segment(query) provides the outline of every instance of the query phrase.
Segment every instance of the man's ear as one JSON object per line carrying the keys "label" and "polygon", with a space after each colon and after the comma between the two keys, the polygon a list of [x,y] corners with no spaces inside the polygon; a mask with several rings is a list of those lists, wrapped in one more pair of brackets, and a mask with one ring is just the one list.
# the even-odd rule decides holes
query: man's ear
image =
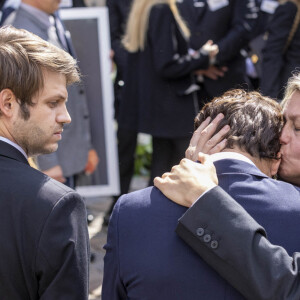
{"label": "man's ear", "polygon": [[4,116],[10,117],[14,112],[17,106],[17,100],[13,92],[9,89],[3,89],[0,93],[0,106],[1,114],[6,115]]}

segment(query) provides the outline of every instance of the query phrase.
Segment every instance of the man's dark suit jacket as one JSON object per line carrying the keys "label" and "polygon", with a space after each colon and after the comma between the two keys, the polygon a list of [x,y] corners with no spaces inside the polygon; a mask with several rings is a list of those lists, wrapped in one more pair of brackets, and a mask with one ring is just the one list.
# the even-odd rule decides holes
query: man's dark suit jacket
{"label": "man's dark suit jacket", "polygon": [[[220,299],[243,299],[245,298],[230,286],[202,260],[198,257],[177,237],[174,231],[178,219],[187,209],[171,202],[155,188],[148,188],[143,190],[123,196],[117,202],[110,222],[106,249],[103,290],[103,300],[132,299],[190,300],[199,299],[211,300]],[[300,247],[299,231],[300,221],[300,210],[299,191],[291,185],[273,180],[262,173],[253,165],[239,160],[226,159],[215,162],[221,186],[232,194],[239,202],[268,228],[269,236],[271,240],[284,246],[291,253]],[[214,221],[208,218],[195,228],[195,233],[202,241],[202,247],[207,247],[218,253],[225,245],[221,234],[210,229],[211,222],[216,222],[223,213],[223,208],[217,207]],[[223,257],[225,266],[227,257]],[[259,279],[261,274],[255,274]]]}
{"label": "man's dark suit jacket", "polygon": [[[299,228],[298,224],[287,224],[289,216],[286,210],[294,200],[289,186],[281,182],[280,184],[283,188],[279,194],[273,186],[268,186],[270,195],[267,199],[271,209],[275,202],[282,207],[285,211],[277,215],[273,224],[267,224],[263,215],[258,216],[251,211],[243,204],[244,208],[231,197],[230,194],[239,202],[238,197],[230,189],[227,194],[221,187],[217,187],[204,194],[183,216],[180,220],[176,230],[179,236],[188,244],[211,266],[248,299],[258,300],[262,299],[273,300],[300,300],[300,252],[295,252],[300,250]],[[220,241],[218,248],[214,249],[204,242],[202,237],[197,235],[197,230],[203,223],[207,224],[206,229],[219,237]],[[292,248],[285,243],[290,236],[294,239]],[[249,204],[256,197],[256,193],[247,196]],[[279,240],[275,238],[276,232],[273,230],[278,230],[283,238]],[[300,218],[299,213],[296,208],[292,213],[296,219]],[[267,233],[262,226],[267,230]]]}
{"label": "man's dark suit jacket", "polygon": [[71,189],[30,167],[22,153],[12,146],[0,140],[0,256],[0,299],[7,300],[34,300],[38,299],[47,300],[79,300],[88,299],[88,280],[89,245],[86,221],[86,211],[83,201],[79,195]]}

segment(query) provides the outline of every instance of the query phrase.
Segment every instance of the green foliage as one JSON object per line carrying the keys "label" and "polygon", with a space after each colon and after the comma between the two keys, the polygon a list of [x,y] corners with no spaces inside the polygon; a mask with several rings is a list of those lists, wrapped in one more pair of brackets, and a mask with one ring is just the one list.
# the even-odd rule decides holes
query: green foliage
{"label": "green foliage", "polygon": [[150,142],[146,144],[138,144],[136,148],[135,161],[135,175],[149,176],[150,174],[152,158],[152,143]]}

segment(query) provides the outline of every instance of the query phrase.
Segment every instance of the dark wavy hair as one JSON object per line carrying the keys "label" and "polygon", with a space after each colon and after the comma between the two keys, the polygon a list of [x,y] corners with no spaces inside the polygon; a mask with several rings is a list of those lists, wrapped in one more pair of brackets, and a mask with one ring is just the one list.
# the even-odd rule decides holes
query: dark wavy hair
{"label": "dark wavy hair", "polygon": [[251,156],[259,158],[275,158],[280,149],[280,144],[279,139],[284,123],[280,105],[277,102],[254,91],[250,92],[238,89],[226,92],[220,97],[216,97],[210,102],[206,104],[195,118],[195,128],[196,130],[207,117],[215,118],[219,113],[223,113],[224,117],[216,129],[216,133],[224,126],[228,124],[230,129],[225,138],[227,138],[227,148],[232,148],[236,146],[250,154]]}

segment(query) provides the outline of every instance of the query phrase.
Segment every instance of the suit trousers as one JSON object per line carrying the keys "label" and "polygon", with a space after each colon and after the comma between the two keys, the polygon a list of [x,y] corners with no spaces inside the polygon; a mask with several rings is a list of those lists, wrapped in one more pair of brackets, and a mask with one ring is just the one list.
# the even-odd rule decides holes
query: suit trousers
{"label": "suit trousers", "polygon": [[157,176],[161,176],[164,172],[169,172],[173,166],[179,163],[181,159],[185,157],[185,150],[187,149],[191,137],[177,138],[164,138],[152,137],[153,150],[152,159],[151,174],[149,182],[149,186],[153,185],[153,179]]}

